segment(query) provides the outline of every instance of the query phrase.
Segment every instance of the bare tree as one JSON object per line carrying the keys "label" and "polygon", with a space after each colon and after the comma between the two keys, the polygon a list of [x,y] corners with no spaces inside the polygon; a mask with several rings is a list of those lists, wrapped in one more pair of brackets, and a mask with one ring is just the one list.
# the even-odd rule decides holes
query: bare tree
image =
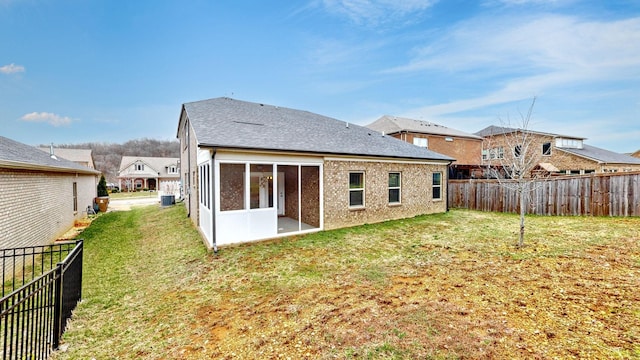
{"label": "bare tree", "polygon": [[501,120],[502,127],[492,127],[489,134],[485,136],[486,140],[483,152],[483,160],[487,163],[491,176],[497,178],[501,186],[515,192],[519,200],[520,226],[520,232],[517,246],[521,248],[524,244],[525,226],[525,217],[529,195],[536,190],[536,183],[540,184],[540,179],[549,177],[551,172],[544,168],[544,155],[549,155],[551,151],[551,138],[546,134],[531,131],[529,127],[531,120],[536,98],[534,97],[526,115],[520,113],[520,118],[516,127],[512,127],[509,118],[506,124]]}

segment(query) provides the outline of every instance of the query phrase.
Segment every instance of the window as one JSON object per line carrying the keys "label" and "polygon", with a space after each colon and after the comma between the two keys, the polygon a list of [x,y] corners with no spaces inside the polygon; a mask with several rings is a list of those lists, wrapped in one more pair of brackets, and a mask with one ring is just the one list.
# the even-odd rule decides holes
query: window
{"label": "window", "polygon": [[551,143],[549,142],[542,144],[542,155],[546,156],[550,156],[551,154]]}
{"label": "window", "polygon": [[349,172],[349,207],[364,207],[364,172]]}
{"label": "window", "polygon": [[73,182],[72,192],[73,194],[73,211],[76,212],[78,211],[78,197],[77,186],[77,182]]}
{"label": "window", "polygon": [[489,160],[498,159],[503,159],[504,157],[504,148],[502,147],[496,147],[487,150],[483,150],[482,152],[482,156],[483,160],[486,160],[491,159]]}
{"label": "window", "polygon": [[138,164],[135,164],[135,170],[138,171],[144,171],[144,164],[140,163],[136,163]]}
{"label": "window", "polygon": [[414,137],[413,140],[413,144],[420,147],[428,148],[428,139],[426,138],[418,138]]}
{"label": "window", "polygon": [[582,140],[578,139],[558,138],[556,138],[556,147],[567,148],[572,148],[581,149],[583,148],[583,144]]}
{"label": "window", "polygon": [[516,158],[521,156],[522,148],[522,146],[520,145],[516,145],[514,149],[514,155]]}
{"label": "window", "polygon": [[211,209],[210,192],[210,164],[206,164],[204,165],[200,165],[199,169],[200,187],[200,203],[208,209]]}
{"label": "window", "polygon": [[388,184],[388,198],[389,204],[401,204],[401,173],[397,172],[393,172],[389,173]]}
{"label": "window", "polygon": [[441,200],[442,198],[442,173],[438,172],[432,174],[432,196],[433,200]]}
{"label": "window", "polygon": [[173,165],[168,167],[168,173],[171,174],[176,174],[178,173],[177,168],[177,166],[173,166]]}
{"label": "window", "polygon": [[503,159],[504,157],[504,148],[502,147],[498,147],[493,149],[496,155],[495,156],[499,159]]}

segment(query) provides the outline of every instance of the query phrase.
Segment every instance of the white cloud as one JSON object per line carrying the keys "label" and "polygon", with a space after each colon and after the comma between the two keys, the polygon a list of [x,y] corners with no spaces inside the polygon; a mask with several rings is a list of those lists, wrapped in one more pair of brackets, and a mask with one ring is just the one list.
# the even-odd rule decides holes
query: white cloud
{"label": "white cloud", "polygon": [[[414,114],[440,115],[490,106],[533,97],[549,90],[619,81],[640,81],[640,47],[629,45],[640,43],[640,18],[612,21],[588,21],[573,17],[553,15],[539,16],[529,18],[477,18],[458,25],[437,41],[423,46],[414,51],[414,57],[404,65],[389,69],[384,73],[416,74],[433,72],[446,73],[463,81],[468,77],[469,86],[475,86],[483,82],[495,84],[493,91],[477,97],[413,110]],[[595,92],[599,86],[592,86]]]}
{"label": "white cloud", "polygon": [[24,66],[18,65],[16,65],[13,63],[6,65],[0,67],[0,73],[9,74],[21,72],[24,72],[25,70]]}
{"label": "white cloud", "polygon": [[63,117],[59,115],[53,113],[41,112],[40,113],[36,112],[32,112],[21,117],[21,120],[29,122],[46,122],[55,127],[62,126],[71,125],[72,119],[68,117]]}
{"label": "white cloud", "polygon": [[382,23],[394,22],[411,14],[423,11],[433,6],[438,0],[405,0],[401,1],[393,0],[323,0],[322,4],[325,9],[331,13],[348,17],[352,21],[359,25],[376,25]]}

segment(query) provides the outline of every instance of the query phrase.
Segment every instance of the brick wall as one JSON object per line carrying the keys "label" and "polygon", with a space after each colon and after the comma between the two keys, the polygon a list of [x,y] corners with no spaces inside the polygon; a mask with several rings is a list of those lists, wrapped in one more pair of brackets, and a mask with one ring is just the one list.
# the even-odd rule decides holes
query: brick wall
{"label": "brick wall", "polygon": [[[417,215],[442,212],[446,211],[446,181],[447,165],[430,165],[411,163],[372,162],[360,161],[348,161],[326,160],[324,167],[324,224],[325,230],[402,218],[412,217]],[[361,171],[365,173],[365,205],[363,209],[349,209],[349,173],[353,171]],[[401,172],[401,205],[388,205],[388,172]],[[443,173],[442,200],[432,200],[432,175],[433,171]]]}
{"label": "brick wall", "polygon": [[428,138],[428,149],[451,157],[457,160],[452,164],[473,165],[481,164],[482,140],[450,136],[442,136],[429,134],[415,133],[402,133],[394,134],[393,136],[407,142],[412,143],[414,138]]}
{"label": "brick wall", "polygon": [[[569,153],[555,146],[555,138],[551,136],[535,134],[529,134],[531,141],[529,156],[531,156],[533,163],[550,163],[562,172],[569,171],[594,171],[597,173],[616,171],[617,172],[634,171],[640,170],[640,165],[624,164],[608,164],[602,163]],[[510,135],[496,135],[486,139],[484,146],[485,149],[494,149],[501,146],[504,148],[504,155],[503,164],[508,164],[513,160],[514,150],[511,146],[516,142],[510,138]],[[543,143],[551,143],[551,155],[542,155],[542,147]],[[493,160],[492,164],[500,164],[501,160]]]}
{"label": "brick wall", "polygon": [[189,126],[189,135],[188,140],[184,128],[185,117],[180,123],[179,135],[180,145],[180,177],[183,188],[184,203],[187,208],[188,214],[193,222],[197,227],[199,222],[198,215],[199,197],[197,185],[199,180],[198,176],[197,153],[197,144],[195,134],[188,121],[186,126]]}
{"label": "brick wall", "polygon": [[[82,175],[19,170],[0,169],[0,182],[2,191],[0,191],[0,248],[42,245],[50,243],[70,229],[74,224],[74,220],[85,216],[87,206],[92,206],[96,191],[97,180],[95,175]],[[77,182],[78,202],[78,211],[74,213],[73,208],[73,182]]]}

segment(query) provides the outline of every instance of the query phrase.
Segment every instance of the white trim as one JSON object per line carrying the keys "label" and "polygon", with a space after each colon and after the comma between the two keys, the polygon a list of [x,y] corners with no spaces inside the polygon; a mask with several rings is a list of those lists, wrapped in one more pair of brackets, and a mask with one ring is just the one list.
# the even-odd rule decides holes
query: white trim
{"label": "white trim", "polygon": [[[262,240],[323,230],[324,226],[323,187],[323,158],[262,155],[256,154],[222,152],[217,154],[213,163],[213,172],[214,179],[212,183],[216,192],[214,197],[215,201],[213,212],[216,219],[216,225],[214,231],[217,245],[224,245]],[[303,166],[317,167],[319,172],[319,199],[318,203],[320,214],[319,227],[307,230],[301,230],[300,223],[296,232],[278,233],[277,226],[278,197],[276,192],[278,185],[277,165],[286,166],[296,166],[298,170],[298,204],[302,204],[301,193],[302,186],[301,171]],[[220,164],[244,164],[244,209],[221,211],[220,183]],[[273,188],[274,202],[273,207],[250,209],[250,181],[252,164],[271,165],[274,176]],[[302,206],[298,205],[298,218],[301,218]]]}
{"label": "white trim", "polygon": [[325,157],[324,160],[327,161],[332,161],[355,162],[377,162],[386,163],[409,164],[432,165],[448,165],[451,161],[447,160],[437,161],[431,160],[431,161],[403,159],[383,158],[371,158],[355,157],[351,158],[343,157],[340,158],[336,157]]}
{"label": "white trim", "polygon": [[324,161],[322,157],[314,157],[310,156],[263,154],[244,152],[243,153],[237,152],[220,151],[216,153],[216,159],[222,162],[250,161],[254,163],[260,162],[265,164],[274,163],[278,163],[286,165],[315,165],[322,164]]}

